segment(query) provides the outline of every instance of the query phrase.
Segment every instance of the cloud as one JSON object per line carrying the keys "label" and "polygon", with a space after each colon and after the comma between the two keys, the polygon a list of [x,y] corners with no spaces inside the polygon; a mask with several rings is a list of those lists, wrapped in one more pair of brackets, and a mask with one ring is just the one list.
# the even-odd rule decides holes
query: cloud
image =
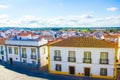
{"label": "cloud", "polygon": [[106,9],[108,10],[106,11],[109,11],[114,12],[118,10],[118,8],[116,7],[111,7]]}
{"label": "cloud", "polygon": [[120,25],[120,15],[114,16],[110,16],[102,18],[97,18],[92,15],[93,16],[89,15],[85,15],[69,16],[60,16],[53,18],[45,19],[29,15],[24,16],[18,19],[10,19],[12,18],[7,15],[0,15],[0,26],[9,26],[24,27],[90,27],[88,26],[93,27],[97,27],[95,26],[101,27],[105,27],[109,26],[112,27],[116,27],[114,26],[119,27]]}
{"label": "cloud", "polygon": [[9,16],[5,14],[1,14],[0,17],[0,19],[5,19],[9,17]]}
{"label": "cloud", "polygon": [[5,9],[9,7],[6,5],[0,5],[0,9]]}

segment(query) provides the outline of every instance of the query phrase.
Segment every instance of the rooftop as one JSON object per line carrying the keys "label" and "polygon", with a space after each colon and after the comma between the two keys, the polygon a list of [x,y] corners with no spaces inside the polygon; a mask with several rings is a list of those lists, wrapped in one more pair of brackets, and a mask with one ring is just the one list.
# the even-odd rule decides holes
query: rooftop
{"label": "rooftop", "polygon": [[8,39],[6,38],[0,38],[0,44],[5,44],[5,41]]}
{"label": "rooftop", "polygon": [[28,38],[24,39],[19,39],[15,38],[11,38],[8,40],[17,41],[40,41],[37,39],[26,39]]}
{"label": "rooftop", "polygon": [[115,44],[113,44],[104,40],[99,40],[94,38],[84,37],[69,37],[71,38],[64,39],[60,41],[55,42],[57,43],[50,44],[50,46],[54,46],[67,47],[87,47],[100,48],[111,48],[115,47]]}

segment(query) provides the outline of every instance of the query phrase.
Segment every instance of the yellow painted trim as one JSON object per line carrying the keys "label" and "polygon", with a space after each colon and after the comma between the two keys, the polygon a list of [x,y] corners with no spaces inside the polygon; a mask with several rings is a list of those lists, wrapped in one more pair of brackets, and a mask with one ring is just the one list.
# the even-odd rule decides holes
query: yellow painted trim
{"label": "yellow painted trim", "polygon": [[[110,79],[114,79],[114,77],[112,76],[104,76],[91,74],[89,77],[98,78]],[[59,71],[49,70],[49,73],[54,74],[66,75],[70,75],[69,72],[63,72]],[[74,76],[80,76],[84,77],[84,74],[82,73],[79,74],[77,73],[76,72]]]}
{"label": "yellow painted trim", "polygon": [[69,75],[69,72],[63,72],[59,71],[49,70],[49,73],[54,74],[60,74],[65,75]]}
{"label": "yellow painted trim", "polygon": [[118,47],[116,45],[115,49],[114,62],[114,79],[117,79],[117,64],[116,63],[118,51]]}
{"label": "yellow painted trim", "polygon": [[79,73],[75,73],[75,76],[84,76],[84,73],[80,73],[79,75]]}
{"label": "yellow painted trim", "polygon": [[118,60],[118,64],[120,64],[120,60]]}
{"label": "yellow painted trim", "polygon": [[114,79],[114,77],[112,76],[107,76],[95,75],[93,73],[91,77],[95,78],[99,78],[110,79]]}
{"label": "yellow painted trim", "polygon": [[48,47],[48,71],[50,71],[50,46],[46,46]]}

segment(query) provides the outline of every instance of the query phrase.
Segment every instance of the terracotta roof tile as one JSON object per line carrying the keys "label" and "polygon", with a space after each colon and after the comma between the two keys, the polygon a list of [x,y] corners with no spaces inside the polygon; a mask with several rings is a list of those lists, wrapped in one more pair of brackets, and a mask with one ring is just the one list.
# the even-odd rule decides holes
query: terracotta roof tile
{"label": "terracotta roof tile", "polygon": [[106,48],[110,48],[115,47],[115,45],[109,42],[103,40],[99,40],[94,38],[82,37],[73,37],[65,39],[64,39],[55,43],[49,45],[51,46],[55,46],[68,47],[92,47],[96,48],[97,47]]}
{"label": "terracotta roof tile", "polygon": [[106,35],[103,37],[108,38],[118,38],[120,36],[118,35]]}
{"label": "terracotta roof tile", "polygon": [[21,36],[27,36],[32,35],[30,36],[35,36],[35,34],[31,32],[22,32],[18,35]]}
{"label": "terracotta roof tile", "polygon": [[5,41],[6,43],[7,38],[0,38],[0,44],[5,44]]}

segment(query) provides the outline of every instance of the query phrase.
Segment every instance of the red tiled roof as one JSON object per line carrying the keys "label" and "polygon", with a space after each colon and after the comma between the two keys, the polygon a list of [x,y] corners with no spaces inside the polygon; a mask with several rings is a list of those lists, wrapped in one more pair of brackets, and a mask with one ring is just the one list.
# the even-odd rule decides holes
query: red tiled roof
{"label": "red tiled roof", "polygon": [[8,38],[0,38],[0,44],[5,44],[7,39]]}
{"label": "red tiled roof", "polygon": [[52,44],[50,44],[50,46],[54,46],[67,47],[90,47],[99,48],[97,47],[102,48],[111,48],[115,47],[115,45],[109,42],[103,40],[99,40],[94,38],[82,37],[72,37],[70,38],[64,39],[60,41],[58,41]]}
{"label": "red tiled roof", "polygon": [[104,38],[118,38],[120,36],[118,35],[105,35]]}
{"label": "red tiled roof", "polygon": [[35,34],[31,32],[22,32],[18,35],[21,36],[27,36],[32,35],[30,36],[35,36]]}

